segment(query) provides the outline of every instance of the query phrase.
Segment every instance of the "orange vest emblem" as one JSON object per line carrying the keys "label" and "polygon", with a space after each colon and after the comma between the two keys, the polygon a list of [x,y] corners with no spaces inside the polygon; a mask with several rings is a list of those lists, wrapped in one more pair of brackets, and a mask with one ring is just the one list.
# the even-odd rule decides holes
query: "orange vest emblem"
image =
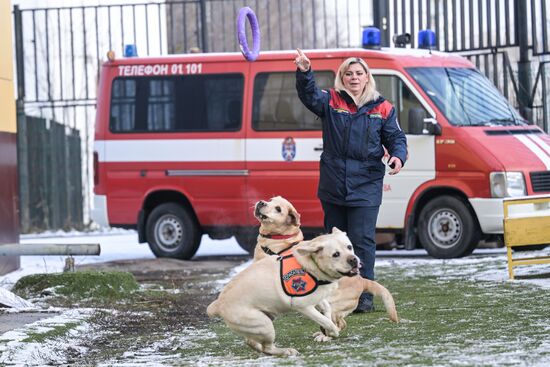
{"label": "orange vest emblem", "polygon": [[319,285],[329,284],[330,282],[317,280],[314,276],[305,271],[292,254],[290,248],[280,253],[280,277],[283,290],[288,296],[295,297],[299,297],[308,295],[314,292]]}

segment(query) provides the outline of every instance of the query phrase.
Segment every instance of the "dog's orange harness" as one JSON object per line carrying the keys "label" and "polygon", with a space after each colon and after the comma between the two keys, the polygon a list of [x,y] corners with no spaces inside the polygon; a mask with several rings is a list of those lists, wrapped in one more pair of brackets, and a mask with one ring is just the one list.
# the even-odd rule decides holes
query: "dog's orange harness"
{"label": "dog's orange harness", "polygon": [[324,285],[332,283],[330,282],[316,279],[313,275],[307,272],[298,262],[292,253],[292,247],[279,253],[278,261],[280,261],[280,277],[283,290],[289,297],[299,297],[308,295],[314,292],[319,285]]}

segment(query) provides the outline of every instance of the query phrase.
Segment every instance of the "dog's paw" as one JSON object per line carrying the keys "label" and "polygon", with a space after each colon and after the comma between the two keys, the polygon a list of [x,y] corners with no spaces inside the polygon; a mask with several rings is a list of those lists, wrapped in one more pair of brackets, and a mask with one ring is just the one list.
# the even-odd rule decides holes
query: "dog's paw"
{"label": "dog's paw", "polygon": [[296,349],[290,348],[284,348],[284,355],[289,356],[295,356],[299,354],[299,353]]}
{"label": "dog's paw", "polygon": [[327,342],[333,339],[331,338],[333,337],[328,336],[323,333],[319,331],[313,334],[313,337],[316,342]]}
{"label": "dog's paw", "polygon": [[327,330],[326,335],[327,335],[331,337],[337,338],[339,335],[339,330],[337,329],[333,330]]}

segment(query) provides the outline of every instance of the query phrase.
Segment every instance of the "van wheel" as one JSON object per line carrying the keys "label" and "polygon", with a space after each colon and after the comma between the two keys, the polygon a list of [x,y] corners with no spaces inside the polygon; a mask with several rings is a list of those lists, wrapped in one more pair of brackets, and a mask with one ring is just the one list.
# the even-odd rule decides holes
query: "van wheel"
{"label": "van wheel", "polygon": [[186,209],[179,205],[174,203],[166,203],[158,206],[151,212],[147,219],[146,230],[147,240],[152,251],[157,257],[167,257],[187,260],[193,257],[197,251],[201,240],[201,234],[195,219]]}
{"label": "van wheel", "polygon": [[257,229],[255,230],[240,230],[234,235],[240,247],[246,251],[250,254],[253,254],[257,243],[258,231]]}
{"label": "van wheel", "polygon": [[431,201],[421,210],[418,225],[418,232],[421,243],[430,255],[436,258],[444,259],[461,257],[471,254],[477,245],[480,239],[480,232],[476,222],[470,211],[462,201],[455,197],[447,196],[441,196]]}

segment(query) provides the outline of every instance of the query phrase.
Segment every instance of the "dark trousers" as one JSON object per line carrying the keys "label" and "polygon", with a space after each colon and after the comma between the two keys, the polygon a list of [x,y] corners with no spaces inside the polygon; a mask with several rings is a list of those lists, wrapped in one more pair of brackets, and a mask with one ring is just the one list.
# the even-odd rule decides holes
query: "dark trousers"
{"label": "dark trousers", "polygon": [[358,256],[362,263],[360,270],[361,276],[374,281],[374,275],[375,253],[376,248],[375,235],[376,223],[379,210],[379,206],[353,207],[337,205],[321,201],[324,212],[324,225],[326,233],[330,233],[334,227],[346,232],[354,247],[354,253]]}

